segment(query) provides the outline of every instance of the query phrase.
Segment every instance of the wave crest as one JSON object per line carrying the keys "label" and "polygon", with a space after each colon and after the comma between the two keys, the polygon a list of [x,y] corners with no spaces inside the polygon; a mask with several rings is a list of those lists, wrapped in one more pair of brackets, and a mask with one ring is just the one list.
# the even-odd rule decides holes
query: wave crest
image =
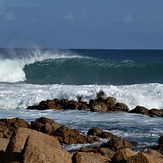
{"label": "wave crest", "polygon": [[26,49],[28,50],[20,49],[10,49],[8,50],[4,50],[0,55],[0,82],[9,82],[7,83],[21,82],[26,80],[26,75],[24,71],[24,67],[27,65],[32,64],[38,61],[43,61],[49,59],[69,58],[79,57],[81,57],[80,56],[73,54],[69,51],[65,51],[63,52],[56,50],[50,50],[32,49]]}

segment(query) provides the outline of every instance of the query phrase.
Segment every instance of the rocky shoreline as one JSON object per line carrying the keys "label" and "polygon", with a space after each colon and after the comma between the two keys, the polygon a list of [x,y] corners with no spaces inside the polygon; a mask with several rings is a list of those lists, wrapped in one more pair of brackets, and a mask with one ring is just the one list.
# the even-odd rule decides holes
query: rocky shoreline
{"label": "rocky shoreline", "polygon": [[96,112],[117,112],[121,111],[129,113],[135,113],[144,115],[152,117],[163,117],[163,109],[159,109],[153,108],[152,109],[146,108],[142,106],[136,106],[134,109],[130,110],[129,110],[128,106],[124,103],[117,102],[117,100],[113,97],[106,97],[105,93],[102,90],[98,92],[96,96],[97,96],[96,99],[90,99],[89,102],[82,101],[82,96],[77,96],[77,101],[65,99],[55,99],[51,100],[47,99],[47,100],[39,102],[39,104],[37,105],[30,106],[26,109],[35,110],[77,110],[82,110]]}
{"label": "rocky shoreline", "polygon": [[[147,151],[141,151],[137,152],[134,150],[135,144],[124,139],[118,137],[109,132],[103,131],[102,129],[94,127],[89,129],[86,136],[81,134],[78,130],[67,127],[60,124],[56,122],[51,119],[45,117],[41,117],[29,123],[24,120],[19,118],[5,119],[0,119],[0,163],[16,162],[19,163],[32,163],[34,162],[39,163],[43,162],[56,163],[88,163],[92,162],[104,163],[108,162],[113,163],[137,163],[144,162],[151,163],[155,162],[159,163],[163,162],[163,135],[158,140],[158,144],[149,148]],[[67,151],[61,147],[64,145],[69,145],[71,144],[86,144],[85,147],[72,151]],[[106,143],[101,142],[99,138],[103,138],[108,139]],[[100,142],[97,144],[95,146],[95,142]]]}
{"label": "rocky shoreline", "polygon": [[[32,162],[41,163],[45,162],[54,163],[96,163],[94,162],[103,163],[141,163],[163,163],[163,136],[160,136],[156,145],[150,147],[144,151],[137,149],[136,142],[130,142],[111,133],[96,127],[91,128],[88,130],[86,135],[81,134],[78,130],[69,128],[68,126],[62,125],[49,118],[45,117],[40,117],[29,123],[23,119],[18,118],[6,119],[0,119],[0,163],[7,163],[11,162],[20,163],[34,163]],[[82,96],[78,96],[76,101],[65,99],[57,99],[51,100],[41,101],[38,105],[30,106],[26,109],[39,110],[69,110],[67,109],[76,110],[74,109],[96,112],[119,112],[136,113],[141,114],[152,117],[163,117],[163,110],[153,109],[148,109],[142,106],[137,106],[132,110],[128,111],[130,110],[126,104],[118,102],[114,97],[107,97],[103,91],[100,91],[97,95],[96,99],[92,99],[88,102],[82,101]],[[74,150],[66,150],[65,146],[74,144],[83,146]],[[103,143],[102,139],[107,140]]]}

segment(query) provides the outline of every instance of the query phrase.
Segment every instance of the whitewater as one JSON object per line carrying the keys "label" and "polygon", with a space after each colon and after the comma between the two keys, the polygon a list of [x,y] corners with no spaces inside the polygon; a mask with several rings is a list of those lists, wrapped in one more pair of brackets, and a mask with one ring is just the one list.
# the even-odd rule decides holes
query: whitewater
{"label": "whitewater", "polygon": [[[26,107],[37,104],[42,100],[59,98],[60,99],[65,98],[71,100],[77,100],[77,96],[80,94],[87,103],[90,99],[96,98],[96,94],[101,90],[105,91],[106,96],[110,96],[116,98],[117,102],[121,102],[126,104],[130,110],[135,108],[137,106],[143,106],[149,109],[155,108],[158,109],[163,109],[163,74],[162,70],[163,66],[163,51],[159,50],[117,50],[64,50],[42,49],[0,49],[0,118],[7,118],[18,117],[23,118],[28,121],[31,121],[42,116],[51,118],[59,123],[67,125],[72,128],[78,129],[85,134],[88,129],[92,127],[99,127],[109,131],[118,136],[126,138],[129,140],[139,142],[141,147],[145,148],[150,145],[155,143],[159,136],[163,134],[163,122],[162,118],[151,118],[141,115],[122,113],[93,113],[86,111],[42,111],[26,110]],[[79,147],[71,146],[69,148],[77,148]]]}

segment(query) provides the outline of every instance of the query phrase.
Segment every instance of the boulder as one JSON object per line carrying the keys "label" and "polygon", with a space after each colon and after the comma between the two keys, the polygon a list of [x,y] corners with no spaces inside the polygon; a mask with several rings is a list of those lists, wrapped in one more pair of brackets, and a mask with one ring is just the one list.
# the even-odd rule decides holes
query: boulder
{"label": "boulder", "polygon": [[90,109],[86,103],[82,103],[76,108],[79,110],[90,110]]}
{"label": "boulder", "polygon": [[120,149],[133,147],[133,145],[129,142],[126,140],[116,137],[114,137],[110,138],[110,140],[106,143],[102,144],[102,147],[106,147],[109,148],[114,151],[120,150]]}
{"label": "boulder", "polygon": [[53,100],[47,100],[46,103],[50,109],[59,110],[63,109],[62,108],[62,106],[58,103]]}
{"label": "boulder", "polygon": [[35,120],[37,121],[31,122],[31,128],[36,130],[39,131],[44,132],[42,133],[50,134],[60,127],[61,125],[58,123],[49,118],[43,117],[41,117],[37,119]]}
{"label": "boulder", "polygon": [[94,128],[89,129],[87,133],[87,135],[99,136],[103,131],[102,129],[96,127],[92,127]]}
{"label": "boulder", "polygon": [[95,100],[92,100],[92,103],[91,101],[89,105],[91,110],[91,111],[96,112],[107,112],[108,110],[107,104],[104,102],[99,101],[101,102],[99,102]]}
{"label": "boulder", "polygon": [[71,157],[67,152],[60,147],[57,146],[59,145],[55,142],[56,140],[55,138],[51,139],[51,137],[46,137],[47,142],[42,136],[41,139],[39,135],[39,137],[32,135],[33,136],[29,136],[26,141],[22,154],[23,154],[23,163],[36,163],[45,162],[54,163],[52,162],[59,163],[70,163],[72,162]]}
{"label": "boulder", "polygon": [[109,159],[105,157],[100,154],[92,153],[81,152],[77,152],[75,153],[74,154],[72,158],[73,162],[74,163],[106,163],[111,160],[109,160]]}
{"label": "boulder", "polygon": [[136,153],[130,149],[128,148],[123,148],[125,149],[121,149],[116,153],[115,153],[112,159],[112,162],[115,163],[113,162],[119,163],[126,162],[129,157],[136,155]]}
{"label": "boulder", "polygon": [[109,132],[102,132],[99,136],[99,137],[104,138],[111,138],[116,137],[116,136]]}
{"label": "boulder", "polygon": [[150,114],[149,115],[149,110],[146,108],[142,106],[137,106],[132,110],[128,112],[132,113],[136,113],[145,115],[149,116]]}
{"label": "boulder", "polygon": [[113,111],[116,103],[116,99],[113,97],[108,97],[105,101],[106,105],[107,103],[108,109],[108,110],[112,111],[112,109]]}
{"label": "boulder", "polygon": [[66,108],[63,109],[67,109],[74,110],[77,109],[79,106],[81,104],[76,101],[71,100],[69,101],[68,102]]}
{"label": "boulder", "polygon": [[113,155],[114,157],[115,152],[112,150],[108,148],[102,147],[98,150],[99,153],[105,157],[110,158],[108,159],[112,159]]}
{"label": "boulder", "polygon": [[30,163],[34,162],[38,163],[43,162],[56,162],[58,163],[63,162],[67,163],[68,162],[70,163],[71,161],[70,155],[65,151],[62,149],[60,144],[57,139],[51,136],[49,136],[40,132],[26,128],[19,128],[14,132],[6,149],[6,152],[7,156],[11,156],[12,157],[7,157],[5,158],[6,162],[14,162],[14,161],[26,163]]}
{"label": "boulder", "polygon": [[117,111],[123,111],[128,112],[129,110],[128,106],[126,104],[122,103],[116,103],[114,108],[116,112]]}
{"label": "boulder", "polygon": [[142,153],[135,155],[128,158],[126,162],[127,163],[162,163],[163,161],[163,159],[161,158],[153,157],[155,156],[145,153]]}

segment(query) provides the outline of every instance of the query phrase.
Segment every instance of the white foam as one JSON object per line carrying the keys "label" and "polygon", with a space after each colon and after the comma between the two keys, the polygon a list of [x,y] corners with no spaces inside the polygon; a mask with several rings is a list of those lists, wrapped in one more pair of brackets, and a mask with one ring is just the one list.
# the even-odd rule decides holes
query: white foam
{"label": "white foam", "polygon": [[118,102],[122,102],[128,105],[129,109],[132,109],[138,105],[140,105],[146,107],[150,109],[153,108],[162,109],[163,107],[163,84],[154,83],[148,84],[125,85],[121,86],[109,85],[78,85],[80,86],[72,85],[43,85],[21,84],[20,83],[14,84],[9,84],[1,83],[0,86],[1,93],[0,94],[0,109],[24,109],[30,105],[38,104],[41,100],[52,99],[57,98],[61,99],[62,98],[66,98],[70,100],[77,100],[77,95],[82,95],[84,101],[88,101],[91,99],[96,98],[96,93],[100,91],[101,90],[103,90],[107,96],[111,96],[116,98]]}
{"label": "white foam", "polygon": [[[31,50],[29,49],[25,51],[24,52],[21,56],[17,54],[17,52],[12,49],[11,48],[9,55],[10,53],[10,58],[4,58],[5,54],[0,54],[0,82],[6,82],[11,83],[24,81],[26,80],[26,76],[24,70],[23,70],[26,64],[27,65],[37,62],[35,61],[41,61],[49,59],[70,58],[79,57],[81,57],[76,55],[75,55],[70,52],[61,52],[56,50],[54,51],[44,51],[44,52],[39,49],[35,49]],[[23,51],[21,52],[23,53]]]}

